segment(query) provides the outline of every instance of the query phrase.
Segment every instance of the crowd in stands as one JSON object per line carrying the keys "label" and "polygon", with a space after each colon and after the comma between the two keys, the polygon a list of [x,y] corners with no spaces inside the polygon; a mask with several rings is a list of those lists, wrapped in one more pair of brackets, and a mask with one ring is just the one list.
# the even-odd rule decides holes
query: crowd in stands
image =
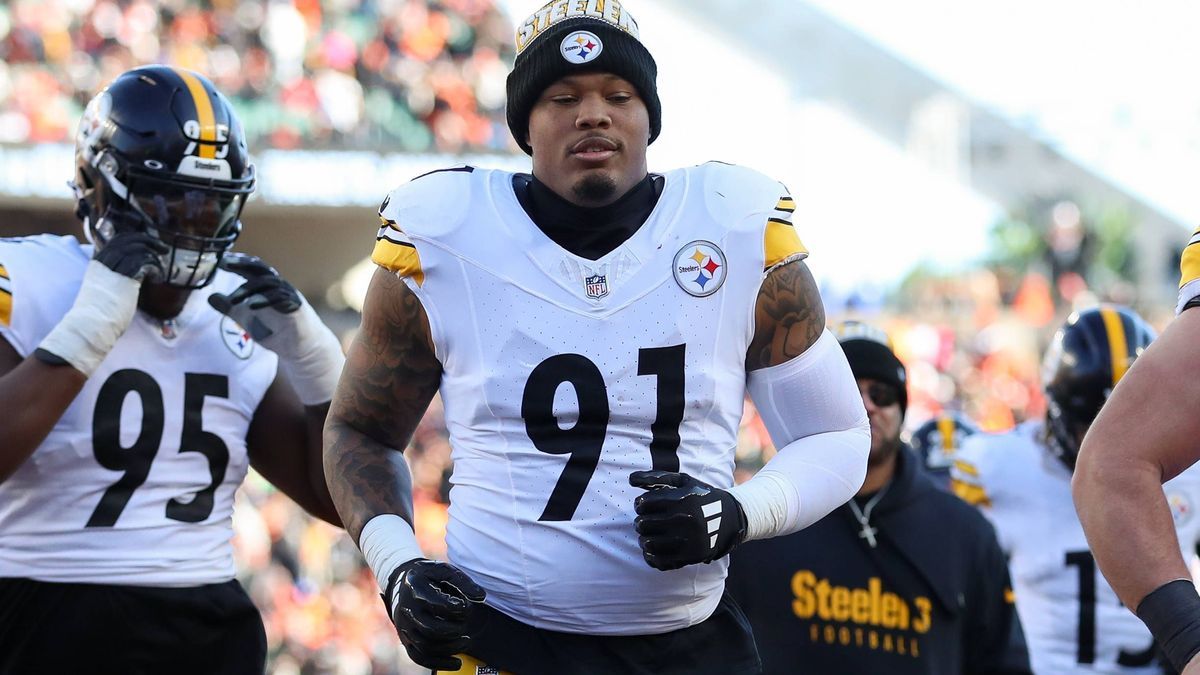
{"label": "crowd in stands", "polygon": [[489,0],[38,0],[13,0],[0,6],[0,143],[72,142],[76,122],[90,97],[124,70],[139,64],[168,63],[204,73],[231,98],[245,126],[251,149],[331,148],[415,152],[507,152],[515,150],[504,122],[504,77],[512,60],[511,21]]}

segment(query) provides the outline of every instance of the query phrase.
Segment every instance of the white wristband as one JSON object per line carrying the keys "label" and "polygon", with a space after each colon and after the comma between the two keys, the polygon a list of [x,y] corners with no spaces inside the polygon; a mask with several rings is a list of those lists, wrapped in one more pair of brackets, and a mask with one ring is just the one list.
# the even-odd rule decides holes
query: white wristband
{"label": "white wristband", "polygon": [[[313,406],[323,404],[331,400],[345,362],[345,357],[339,340],[321,320],[310,304],[306,300],[294,316],[295,334],[295,355],[281,353],[280,364],[304,405]],[[265,347],[272,348],[272,338],[262,340]]]}
{"label": "white wristband", "polygon": [[88,264],[78,293],[72,307],[40,344],[39,348],[58,356],[81,372],[90,377],[98,367],[130,324],[136,312],[141,282],[115,272],[96,260],[91,260]]}
{"label": "white wristband", "polygon": [[[416,539],[414,531],[410,524],[399,516],[392,514],[382,514],[374,517],[365,525],[360,535],[359,546],[368,565],[374,574],[382,592],[386,592],[389,578],[398,566],[412,560],[425,557]],[[388,598],[389,607],[393,599]]]}

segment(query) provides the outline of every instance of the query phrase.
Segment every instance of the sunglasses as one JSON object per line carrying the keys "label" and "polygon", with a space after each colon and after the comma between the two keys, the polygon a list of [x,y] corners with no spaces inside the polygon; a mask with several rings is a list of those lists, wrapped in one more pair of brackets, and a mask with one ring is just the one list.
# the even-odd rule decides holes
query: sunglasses
{"label": "sunglasses", "polygon": [[868,385],[866,389],[866,394],[874,404],[879,407],[887,407],[898,403],[900,398],[900,392],[896,387],[883,383],[875,382]]}

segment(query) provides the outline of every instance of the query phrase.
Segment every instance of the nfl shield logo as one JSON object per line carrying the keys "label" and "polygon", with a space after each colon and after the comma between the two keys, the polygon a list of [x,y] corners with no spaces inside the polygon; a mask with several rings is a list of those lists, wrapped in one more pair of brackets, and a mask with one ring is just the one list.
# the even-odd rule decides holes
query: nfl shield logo
{"label": "nfl shield logo", "polygon": [[609,291],[606,275],[593,275],[585,278],[585,288],[586,296],[591,299],[599,299],[608,295]]}

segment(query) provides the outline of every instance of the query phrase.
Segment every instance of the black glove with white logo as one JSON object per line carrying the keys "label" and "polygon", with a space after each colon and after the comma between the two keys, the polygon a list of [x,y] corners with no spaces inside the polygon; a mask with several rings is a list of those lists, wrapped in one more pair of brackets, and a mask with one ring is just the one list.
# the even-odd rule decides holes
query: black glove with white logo
{"label": "black glove with white logo", "polygon": [[148,233],[124,231],[115,235],[103,246],[99,248],[93,256],[95,260],[114,272],[137,281],[156,281],[164,278],[165,270],[161,258],[171,251],[168,245]]}
{"label": "black glove with white logo", "polygon": [[391,574],[383,598],[401,641],[411,659],[418,664],[436,670],[456,671],[461,668],[461,660],[453,656],[462,652],[470,642],[468,623],[477,604],[482,603],[486,595],[485,591],[454,565],[420,558],[402,564]]}
{"label": "black glove with white logo", "polygon": [[230,317],[250,333],[251,337],[279,356],[281,365],[304,405],[315,406],[330,401],[344,362],[344,357],[339,340],[322,321],[301,293],[272,267],[258,257],[237,253],[228,253],[221,259],[220,268],[245,278],[245,282],[229,294],[213,293],[208,297],[209,304],[217,311]]}
{"label": "black glove with white logo", "polygon": [[[304,300],[300,293],[272,267],[258,257],[239,253],[228,253],[221,259],[220,268],[244,277],[247,281],[228,295],[214,293],[209,298],[209,303],[220,312],[238,321],[256,340],[263,341],[281,330],[286,321],[280,316],[294,313],[303,305]],[[273,311],[264,312],[268,308]]]}
{"label": "black glove with white logo", "polygon": [[745,514],[740,504],[728,491],[714,487],[683,473],[653,470],[630,473],[630,484],[648,491],[635,499],[635,525],[644,559],[651,567],[665,571],[697,563],[708,563],[721,558],[744,539],[747,527]]}

